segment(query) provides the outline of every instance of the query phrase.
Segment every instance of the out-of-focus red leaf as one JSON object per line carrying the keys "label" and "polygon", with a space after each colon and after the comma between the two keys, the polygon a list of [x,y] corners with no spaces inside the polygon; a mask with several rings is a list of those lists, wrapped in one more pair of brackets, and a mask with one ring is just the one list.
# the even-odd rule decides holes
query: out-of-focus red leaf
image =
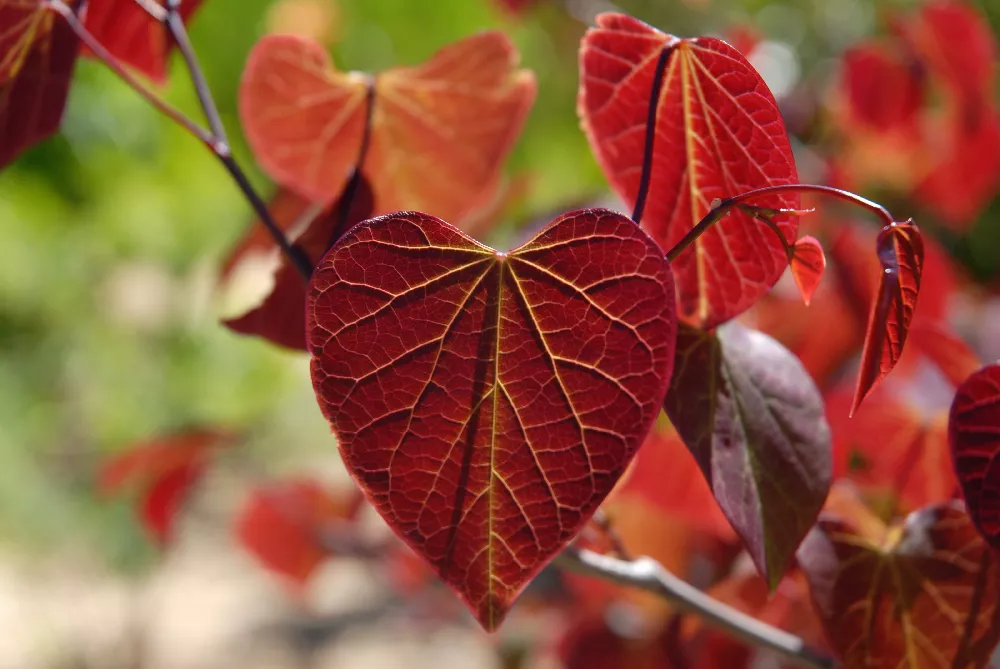
{"label": "out-of-focus red leaf", "polygon": [[[168,56],[174,44],[167,28],[152,17],[134,0],[88,0],[85,27],[110,53],[123,63],[141,72],[154,81],[162,83],[166,80]],[[199,7],[203,0],[182,0],[179,9],[181,16],[186,23]],[[86,47],[83,55],[93,55]],[[163,0],[154,0],[163,6]]]}
{"label": "out-of-focus red leaf", "polygon": [[854,414],[866,396],[892,369],[901,356],[908,331],[916,306],[924,263],[924,249],[922,237],[916,225],[909,221],[885,226],[876,241],[877,255],[881,266],[876,293],[869,316],[855,396],[850,413]]}
{"label": "out-of-focus red leaf", "polygon": [[742,23],[731,26],[725,33],[725,41],[734,47],[737,51],[745,56],[751,55],[751,53],[763,39],[762,33],[754,27],[745,23]]}
{"label": "out-of-focus red leaf", "polygon": [[[503,33],[483,32],[441,49],[422,66],[393,68],[377,75],[370,143],[363,169],[373,188],[377,213],[414,209],[431,211],[456,221],[492,198],[502,163],[518,135],[535,96],[535,79],[529,71],[517,69],[518,54]],[[307,38],[285,35],[262,38],[250,55],[240,90],[240,112],[249,141],[259,162],[277,181],[315,202],[328,202],[341,191],[359,151],[366,119],[369,76],[335,71],[324,48]]]}
{"label": "out-of-focus red leaf", "polygon": [[958,231],[963,231],[975,221],[1000,188],[1000,113],[993,104],[961,113],[949,120],[949,125],[941,131],[942,139],[933,146],[934,169],[913,189],[914,197]]}
{"label": "out-of-focus red leaf", "polygon": [[831,483],[830,437],[819,392],[798,359],[770,337],[734,322],[721,327],[712,335],[687,326],[679,329],[676,366],[664,407],[700,467],[722,509],[742,539],[758,570],[775,587],[786,571],[802,538],[813,524]]}
{"label": "out-of-focus red leaf", "polygon": [[115,494],[127,487],[137,489],[140,495],[139,512],[146,528],[159,543],[166,543],[171,537],[174,520],[192,486],[199,480],[216,449],[231,442],[234,435],[216,430],[199,429],[166,436],[141,443],[107,461],[99,473],[97,484],[98,490],[105,495]]}
{"label": "out-of-focus red leaf", "polygon": [[[79,47],[79,41],[67,23],[36,0],[0,0],[0,168],[6,166],[25,150],[56,132],[61,120]],[[68,4],[75,8],[78,3],[71,0]]]}
{"label": "out-of-focus red leaf", "polygon": [[676,432],[672,427],[654,427],[631,465],[627,478],[615,491],[614,499],[634,497],[640,498],[661,511],[698,530],[725,541],[730,541],[736,538],[735,532],[716,502],[695,461]]}
{"label": "out-of-focus red leaf", "polygon": [[997,71],[998,49],[997,40],[985,16],[970,3],[959,0],[933,0],[921,5],[920,11],[903,25],[903,35],[910,43],[912,49],[920,54],[923,60],[944,85],[954,90],[962,104],[979,104],[992,98]]}
{"label": "out-of-focus red leaf", "polygon": [[927,415],[926,411],[909,406],[889,388],[881,388],[872,395],[871,402],[860,408],[853,418],[847,418],[852,393],[844,387],[826,396],[827,416],[833,433],[835,478],[846,477],[860,486],[865,493],[887,501],[893,509],[900,504],[907,511],[952,498],[957,489],[957,481],[951,468],[947,437],[947,419],[943,413]]}
{"label": "out-of-focus red leaf", "polygon": [[[913,348],[932,362],[955,387],[959,386],[982,365],[979,358],[966,342],[943,323],[919,319],[915,319],[910,328],[909,337]],[[929,272],[925,272],[928,281],[930,279]]]}
{"label": "out-of-focus red leaf", "polygon": [[[593,151],[613,188],[631,207],[639,190],[649,103],[657,61],[664,48],[672,50],[665,70],[656,123],[657,130],[648,202],[641,222],[666,252],[708,213],[714,199],[730,197],[760,187],[798,182],[795,166],[782,118],[772,95],[754,68],[732,46],[713,38],[679,39],[622,14],[602,14],[584,37],[580,53],[580,89],[578,110]],[[742,313],[774,285],[789,262],[779,238],[743,211],[734,211],[702,236],[672,264],[677,278],[680,318],[707,329]],[[760,205],[776,209],[798,209],[798,195],[784,194],[761,199]],[[798,217],[786,215],[776,222],[787,240],[797,238]]]}
{"label": "out-of-focus red leaf", "polygon": [[789,264],[790,270],[797,286],[801,292],[804,303],[809,305],[813,295],[821,280],[826,268],[826,259],[821,244],[814,237],[805,236],[797,240],[793,248],[793,255]]}
{"label": "out-of-focus red leaf", "polygon": [[562,215],[521,248],[502,254],[482,245],[438,218],[411,212],[377,218],[351,229],[329,253],[314,273],[307,298],[307,332],[315,391],[321,408],[336,433],[343,460],[381,515],[463,599],[486,630],[495,629],[524,585],[579,532],[628,466],[658,413],[672,369],[676,330],[672,271],[656,243],[624,215],[595,208]]}
{"label": "out-of-focus red leaf", "polygon": [[515,16],[519,16],[539,2],[539,0],[495,0],[495,3],[505,11]]}
{"label": "out-of-focus red leaf", "polygon": [[[261,304],[241,316],[223,321],[224,325],[236,332],[260,336],[280,346],[295,350],[306,351],[305,319],[306,282],[297,269],[286,257],[282,256],[280,264],[275,274],[274,287]],[[366,179],[362,178],[351,202],[351,209],[341,228],[341,218],[343,202],[338,200],[331,208],[314,219],[309,226],[295,242],[312,264],[316,264],[337,239],[350,227],[368,218],[372,214],[373,197]]]}
{"label": "out-of-focus red leaf", "polygon": [[923,100],[925,83],[919,63],[889,48],[883,43],[872,42],[862,44],[848,50],[843,54],[841,86],[844,90],[850,123],[864,126],[880,133],[913,131]]}
{"label": "out-of-focus red leaf", "polygon": [[925,667],[984,667],[1000,637],[1000,573],[993,553],[977,534],[960,501],[953,501],[924,508],[909,515],[903,524],[888,528],[879,540],[860,535],[850,519],[824,514],[799,551],[799,562],[808,577],[813,599],[832,646],[847,667],[867,667],[873,669],[917,669]]}
{"label": "out-of-focus red leaf", "polygon": [[236,531],[241,544],[267,568],[289,579],[295,587],[303,586],[318,566],[334,554],[334,547],[323,535],[350,523],[355,519],[363,501],[361,493],[355,489],[348,494],[334,495],[316,481],[309,479],[294,479],[264,485],[253,491],[236,523]]}
{"label": "out-of-focus red leaf", "polygon": [[1000,548],[1000,364],[991,364],[980,369],[959,386],[950,411],[948,433],[953,464],[972,518],[978,530],[993,547]]}

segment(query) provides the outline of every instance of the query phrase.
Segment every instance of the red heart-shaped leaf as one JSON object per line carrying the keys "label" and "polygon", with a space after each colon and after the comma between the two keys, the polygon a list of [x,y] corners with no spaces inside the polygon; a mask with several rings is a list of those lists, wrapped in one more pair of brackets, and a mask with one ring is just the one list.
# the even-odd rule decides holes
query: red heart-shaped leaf
{"label": "red heart-shaped leaf", "polygon": [[799,544],[815,521],[832,481],[830,436],[819,392],[798,359],[772,338],[733,322],[710,334],[684,325],[678,332],[676,369],[663,406],[699,465],[725,515],[741,537],[761,575],[775,588],[787,569]]}
{"label": "red heart-shaped leaf", "polygon": [[[165,82],[168,56],[174,44],[167,28],[143,9],[136,0],[88,0],[85,27],[116,59],[136,69],[158,83]],[[179,7],[180,16],[186,22],[200,6],[203,0],[183,0]],[[86,48],[83,55],[93,55]],[[157,4],[164,5],[163,0],[155,0]]]}
{"label": "red heart-shaped leaf", "polygon": [[977,534],[959,500],[924,508],[909,515],[901,525],[883,529],[882,536],[872,537],[851,519],[825,513],[798,553],[799,563],[809,579],[813,600],[830,642],[846,666],[876,669],[921,669],[925,667],[983,668],[1000,638],[1000,575],[995,555]]}
{"label": "red heart-shaped leaf", "polygon": [[672,370],[676,330],[672,272],[658,245],[624,215],[597,209],[563,214],[524,246],[498,254],[436,217],[410,212],[377,218],[356,226],[326,255],[312,278],[307,299],[307,338],[312,355],[312,379],[320,407],[334,429],[345,464],[388,524],[460,595],[486,630],[495,630],[524,585],[578,533],[624,472],[658,413]]}
{"label": "red heart-shaped leaf", "polygon": [[950,410],[948,432],[953,464],[972,518],[979,531],[993,547],[1000,548],[1000,364],[991,364],[982,368],[968,378],[958,389]]}
{"label": "red heart-shaped leaf", "polygon": [[881,231],[876,242],[877,254],[881,266],[876,293],[869,316],[855,396],[851,410],[851,416],[879,381],[889,374],[900,358],[917,302],[924,263],[924,245],[919,229],[912,221],[889,224]]}
{"label": "red heart-shaped leaf", "polygon": [[[518,135],[536,94],[534,77],[529,71],[517,69],[518,55],[506,35],[494,31],[479,33],[442,49],[421,66],[393,68],[376,77],[371,122],[371,142],[362,168],[374,189],[377,213],[414,209],[429,210],[456,221],[493,197],[501,165]],[[250,55],[240,89],[240,112],[249,141],[259,162],[277,181],[316,202],[328,202],[341,191],[360,150],[367,114],[369,75],[335,71],[324,48],[306,37],[278,35],[262,38]]]}
{"label": "red heart-shaped leaf", "polygon": [[826,268],[826,259],[820,242],[811,236],[805,236],[797,240],[792,250],[793,254],[788,266],[799,289],[805,304],[809,305],[813,295],[821,280]]}
{"label": "red heart-shaped leaf", "polygon": [[[581,43],[579,113],[592,149],[613,188],[628,204],[634,205],[640,185],[649,102],[658,59],[663,49],[670,49],[656,119],[656,138],[648,202],[641,223],[667,251],[709,212],[713,200],[772,185],[797,183],[797,173],[780,112],[764,81],[740,53],[721,40],[711,38],[679,39],[622,14],[598,15],[597,28],[589,30]],[[789,263],[782,242],[748,213],[734,210],[673,262],[677,280],[680,318],[708,329],[743,312],[773,286]],[[757,203],[772,209],[798,209],[798,195],[785,193]],[[777,222],[786,240],[797,238],[798,218],[788,215]]]}
{"label": "red heart-shaped leaf", "polygon": [[[68,23],[37,0],[0,0],[0,168],[6,166],[25,150],[56,132],[61,120],[79,47],[79,41]],[[74,9],[79,3],[72,0],[67,4]]]}

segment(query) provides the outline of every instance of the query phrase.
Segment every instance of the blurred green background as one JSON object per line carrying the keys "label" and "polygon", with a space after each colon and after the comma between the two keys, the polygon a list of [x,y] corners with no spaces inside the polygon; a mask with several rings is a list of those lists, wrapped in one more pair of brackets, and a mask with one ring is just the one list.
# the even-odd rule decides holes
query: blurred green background
{"label": "blurred green background", "polygon": [[[147,437],[193,424],[218,425],[248,431],[249,443],[226,456],[255,472],[293,466],[299,455],[323,453],[336,460],[335,446],[312,398],[304,356],[285,353],[260,341],[235,335],[219,325],[215,281],[221,260],[250,224],[249,208],[218,163],[199,144],[156,113],[97,62],[80,61],[61,135],[33,150],[0,175],[0,538],[21,551],[45,551],[81,543],[118,566],[141,565],[152,554],[125,501],[100,500],[94,493],[93,476],[102,458]],[[332,49],[337,67],[369,71],[422,61],[440,46],[480,29],[496,26],[508,32],[522,51],[523,64],[538,73],[539,97],[508,168],[511,174],[531,173],[533,189],[512,221],[581,202],[607,188],[579,129],[575,109],[578,39],[595,12],[615,8],[610,3],[584,0],[546,1],[516,17],[493,0],[331,0],[336,38]],[[863,0],[811,1],[634,0],[616,6],[677,35],[726,34],[736,26],[751,25],[764,37],[787,46],[802,80],[824,82],[840,49],[877,30],[881,14],[890,8],[914,5]],[[264,194],[273,188],[256,168],[241,138],[235,100],[244,59],[273,16],[272,0],[207,0],[192,23],[191,34],[241,161]],[[166,97],[194,116],[198,110],[189,84],[175,58]],[[1000,2],[985,5],[995,28],[1000,17]],[[985,250],[997,251],[996,233],[981,235]],[[1000,214],[995,203],[984,219]],[[810,165],[799,164],[805,179]]]}

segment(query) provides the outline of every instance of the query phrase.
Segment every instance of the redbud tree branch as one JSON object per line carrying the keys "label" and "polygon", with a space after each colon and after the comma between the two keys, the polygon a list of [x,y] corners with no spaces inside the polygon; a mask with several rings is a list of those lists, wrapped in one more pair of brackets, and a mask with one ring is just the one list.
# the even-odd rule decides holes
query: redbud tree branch
{"label": "redbud tree branch", "polygon": [[659,596],[680,610],[697,616],[709,624],[753,646],[773,651],[798,666],[810,669],[834,669],[838,666],[834,659],[811,648],[800,638],[751,617],[713,598],[671,573],[654,559],[647,557],[625,560],[571,546],[563,551],[554,562],[560,568],[587,576],[643,590]]}
{"label": "redbud tree branch", "polygon": [[171,104],[129,72],[123,64],[89,32],[82,22],[64,0],[45,0],[45,7],[61,16],[82,42],[111,70],[124,82],[154,107],[200,141],[219,159],[281,250],[307,282],[311,276],[313,267],[304,253],[290,242],[271,215],[266,204],[256,191],[231,153],[224,127],[179,13],[180,0],[167,0],[166,8],[145,0],[136,0],[138,5],[163,24],[182,53],[199,100],[210,127],[205,129]]}

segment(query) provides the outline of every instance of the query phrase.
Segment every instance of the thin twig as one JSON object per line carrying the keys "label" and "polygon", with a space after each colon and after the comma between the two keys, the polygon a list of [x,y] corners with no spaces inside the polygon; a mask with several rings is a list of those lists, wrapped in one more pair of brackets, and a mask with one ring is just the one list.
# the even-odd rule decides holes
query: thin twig
{"label": "thin twig", "polygon": [[834,669],[837,665],[834,659],[811,648],[800,638],[771,626],[734,609],[709,596],[671,573],[652,558],[640,557],[630,561],[618,559],[583,549],[569,547],[556,558],[555,564],[567,570],[619,584],[638,588],[660,596],[679,609],[696,615],[710,624],[755,647],[764,648],[780,654],[798,666],[814,669]]}
{"label": "thin twig", "polygon": [[679,40],[675,40],[661,49],[654,72],[648,106],[642,168],[638,190],[632,216],[632,220],[636,223],[640,223],[644,212],[651,180],[651,174],[656,132],[656,120],[662,89],[664,73],[670,56]]}
{"label": "thin twig", "polygon": [[[809,192],[827,195],[849,202],[865,209],[876,215],[887,225],[891,225],[895,222],[890,212],[879,204],[861,196],[844,190],[828,186],[809,184],[783,184],[753,190],[716,202],[705,217],[686,234],[666,255],[667,259],[672,262],[699,237],[728,214],[733,207],[762,196],[783,192]],[[784,212],[796,214],[801,212],[797,211]]]}
{"label": "thin twig", "polygon": [[86,28],[70,7],[62,0],[46,0],[46,8],[59,14],[67,23],[82,42],[121,79],[149,103],[211,149],[214,140],[210,132],[200,126],[175,107],[164,100],[151,89],[130,73]]}
{"label": "thin twig", "polygon": [[155,20],[159,22],[164,22],[166,18],[166,10],[164,7],[153,0],[135,0],[135,2]]}
{"label": "thin twig", "polygon": [[277,245],[306,281],[310,280],[313,267],[303,252],[291,243],[274,220],[266,204],[253,187],[248,178],[232,155],[218,111],[199,64],[178,11],[179,0],[168,0],[167,8],[161,14],[153,9],[150,3],[139,0],[139,4],[155,18],[162,21],[183,54],[200,103],[210,126],[207,130],[197,124],[131,75],[122,63],[101,44],[85,27],[64,0],[45,0],[47,8],[61,15],[79,38],[112,71],[153,106],[202,142],[223,164]]}

